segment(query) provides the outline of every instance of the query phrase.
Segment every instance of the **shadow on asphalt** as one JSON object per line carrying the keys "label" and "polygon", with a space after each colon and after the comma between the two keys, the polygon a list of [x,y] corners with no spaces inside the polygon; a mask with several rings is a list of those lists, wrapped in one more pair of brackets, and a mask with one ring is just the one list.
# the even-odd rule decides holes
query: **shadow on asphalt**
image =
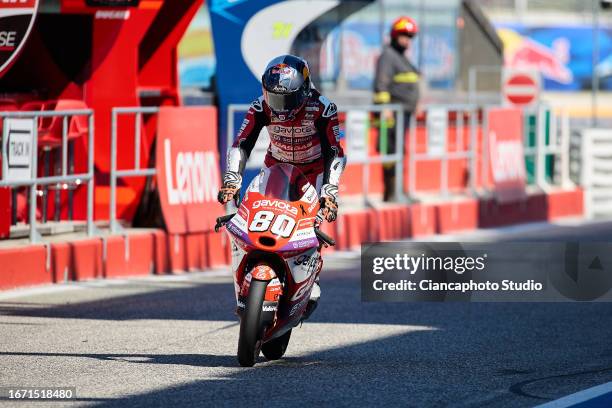
{"label": "shadow on asphalt", "polygon": [[[117,361],[148,365],[152,364],[231,368],[219,378],[192,381],[188,383],[116,399],[82,399],[99,407],[222,406],[291,406],[300,405],[351,406],[469,406],[530,407],[579,390],[587,385],[606,383],[612,375],[612,361],[607,357],[608,367],[579,371],[569,367],[580,367],[579,351],[561,364],[550,360],[550,345],[541,341],[541,334],[525,334],[524,338],[511,339],[512,328],[493,327],[491,332],[471,337],[474,344],[467,344],[456,330],[436,330],[409,332],[356,344],[322,350],[298,357],[291,357],[291,344],[286,358],[268,363],[262,356],[255,368],[239,368],[234,355],[186,354],[68,353],[28,353],[0,352],[0,356],[68,357],[94,359],[102,363]],[[552,339],[555,347],[568,346]],[[517,349],[525,350],[525,354],[511,354]],[[581,380],[573,383],[567,380]]]}
{"label": "shadow on asphalt", "polygon": [[[312,317],[314,322],[429,326],[437,330],[418,331],[325,350],[299,357],[292,357],[290,344],[287,358],[274,362],[261,361],[255,368],[238,368],[235,355],[209,355],[202,346],[203,354],[149,354],[23,353],[0,352],[0,356],[19,355],[28,356],[89,358],[105,362],[121,360],[134,364],[156,364],[230,368],[222,378],[207,379],[112,400],[84,400],[102,407],[285,405],[367,406],[372,405],[399,406],[532,406],[592,386],[612,380],[612,345],[609,328],[612,321],[612,308],[607,303],[561,304],[393,303],[362,303],[360,297],[358,270],[345,270],[322,276],[323,295],[320,306]],[[109,320],[161,319],[178,320],[224,321],[235,324],[233,285],[229,283],[190,284],[177,287],[93,301],[53,306],[0,302],[0,315]],[[121,288],[103,288],[111,294],[121,294]]]}
{"label": "shadow on asphalt", "polygon": [[225,356],[221,355],[195,354],[144,354],[132,353],[128,354],[86,353],[82,353],[24,352],[0,352],[0,356],[18,356],[41,357],[70,357],[94,359],[102,361],[120,361],[138,364],[161,364],[180,365],[200,367],[237,367],[237,362],[236,357],[232,355]]}
{"label": "shadow on asphalt", "polygon": [[201,284],[193,283],[172,288],[161,289],[159,283],[138,282],[139,287],[145,288],[150,291],[144,293],[125,295],[119,295],[126,288],[109,286],[103,289],[109,297],[97,300],[55,305],[31,303],[0,302],[0,315],[78,319],[111,320],[116,321],[140,319],[198,320],[235,321],[235,302],[232,283],[209,283]]}

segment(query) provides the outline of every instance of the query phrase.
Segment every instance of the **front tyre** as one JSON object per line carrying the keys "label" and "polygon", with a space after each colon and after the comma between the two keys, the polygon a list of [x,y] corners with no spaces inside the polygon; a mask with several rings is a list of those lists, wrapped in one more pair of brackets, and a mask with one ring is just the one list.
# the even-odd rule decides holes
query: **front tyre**
{"label": "front tyre", "polygon": [[288,346],[291,334],[291,329],[281,336],[274,339],[263,344],[261,350],[265,357],[269,360],[276,360],[281,358],[284,354]]}
{"label": "front tyre", "polygon": [[244,367],[249,367],[253,366],[260,350],[260,341],[263,330],[261,319],[262,308],[265,294],[268,282],[253,279],[250,284],[248,296],[246,302],[246,306],[241,318],[237,356],[240,365]]}

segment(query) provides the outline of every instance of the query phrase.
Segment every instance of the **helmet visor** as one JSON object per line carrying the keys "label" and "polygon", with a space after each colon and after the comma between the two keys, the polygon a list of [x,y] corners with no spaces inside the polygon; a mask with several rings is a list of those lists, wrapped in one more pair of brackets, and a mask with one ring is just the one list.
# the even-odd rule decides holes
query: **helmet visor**
{"label": "helmet visor", "polygon": [[287,94],[281,94],[268,91],[264,89],[264,98],[269,107],[275,112],[288,112],[293,110],[299,107],[303,104],[305,97],[304,93],[298,90],[298,91]]}

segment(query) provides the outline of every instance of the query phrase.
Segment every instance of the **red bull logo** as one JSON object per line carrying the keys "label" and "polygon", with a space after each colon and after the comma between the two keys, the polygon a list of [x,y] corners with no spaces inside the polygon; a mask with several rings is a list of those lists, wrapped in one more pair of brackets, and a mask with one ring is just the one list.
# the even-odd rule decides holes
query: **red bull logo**
{"label": "red bull logo", "polygon": [[564,38],[560,38],[554,41],[552,48],[547,47],[528,38],[522,36],[510,29],[501,29],[497,31],[504,43],[505,53],[505,64],[509,67],[517,69],[530,69],[539,71],[545,78],[553,80],[563,84],[568,84],[572,83],[574,79],[572,71],[565,65],[569,62],[570,48],[570,44],[568,40]]}

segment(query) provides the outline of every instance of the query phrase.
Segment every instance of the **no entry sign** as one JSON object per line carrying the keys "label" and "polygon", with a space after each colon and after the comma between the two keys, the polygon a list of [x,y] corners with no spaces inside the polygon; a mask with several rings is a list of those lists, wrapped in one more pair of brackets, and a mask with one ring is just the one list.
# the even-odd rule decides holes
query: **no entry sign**
{"label": "no entry sign", "polygon": [[540,91],[540,77],[538,73],[534,71],[510,69],[504,69],[502,77],[502,96],[504,104],[518,106],[522,107],[538,103]]}

